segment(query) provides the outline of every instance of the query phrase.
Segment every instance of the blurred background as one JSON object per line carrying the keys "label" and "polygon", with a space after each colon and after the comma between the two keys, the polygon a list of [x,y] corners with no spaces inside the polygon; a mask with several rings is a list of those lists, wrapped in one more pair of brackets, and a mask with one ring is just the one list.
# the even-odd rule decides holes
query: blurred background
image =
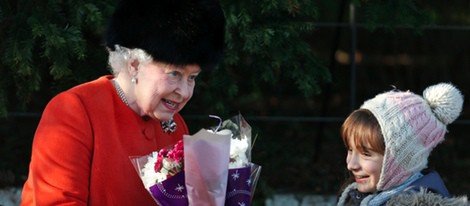
{"label": "blurred background", "polygon": [[[253,134],[256,138],[251,159],[263,167],[254,198],[256,205],[265,205],[265,200],[275,195],[288,193],[303,194],[335,195],[346,176],[345,165],[345,150],[339,134],[340,125],[346,116],[368,99],[394,87],[420,94],[427,86],[441,82],[452,82],[468,97],[470,93],[470,1],[404,0],[370,1],[364,0],[314,1],[310,0],[221,0],[227,20],[226,42],[227,46],[224,62],[217,69],[201,74],[194,96],[182,112],[192,133],[216,125],[209,113],[226,119],[241,113],[253,128]],[[107,20],[115,5],[115,0],[91,1],[36,0],[32,2],[23,0],[0,0],[0,188],[21,187],[27,175],[33,135],[42,111],[49,100],[59,92],[108,73],[107,53],[103,45],[102,36]],[[470,125],[470,103],[466,99],[461,117],[449,126],[446,140],[432,152],[429,165],[439,171],[452,194],[470,194],[470,154],[468,150],[470,139],[466,133]]]}

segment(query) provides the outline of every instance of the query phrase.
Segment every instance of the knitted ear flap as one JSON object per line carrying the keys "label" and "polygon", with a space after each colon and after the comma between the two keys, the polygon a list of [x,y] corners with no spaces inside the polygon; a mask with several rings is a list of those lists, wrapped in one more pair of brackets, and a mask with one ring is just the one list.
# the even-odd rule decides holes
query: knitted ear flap
{"label": "knitted ear flap", "polygon": [[463,101],[463,96],[459,90],[451,84],[445,83],[439,83],[441,84],[434,85],[427,88],[423,91],[423,98],[427,101],[436,117],[443,123],[447,125],[451,123],[456,120],[460,113],[462,109]]}

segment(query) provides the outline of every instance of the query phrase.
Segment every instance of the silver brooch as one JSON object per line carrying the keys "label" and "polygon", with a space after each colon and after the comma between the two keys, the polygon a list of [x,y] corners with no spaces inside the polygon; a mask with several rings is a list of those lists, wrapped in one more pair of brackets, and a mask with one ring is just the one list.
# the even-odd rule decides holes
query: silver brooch
{"label": "silver brooch", "polygon": [[175,123],[173,119],[166,121],[161,121],[161,125],[162,129],[165,133],[170,134],[176,131],[177,127],[176,121]]}

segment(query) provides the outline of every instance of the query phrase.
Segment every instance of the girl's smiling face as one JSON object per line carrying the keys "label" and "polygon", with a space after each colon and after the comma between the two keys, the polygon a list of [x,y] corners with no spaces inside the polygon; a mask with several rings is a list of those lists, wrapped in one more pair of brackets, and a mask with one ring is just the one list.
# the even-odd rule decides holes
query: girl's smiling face
{"label": "girl's smiling face", "polygon": [[346,159],[347,168],[352,174],[357,184],[358,191],[365,193],[376,192],[378,181],[379,183],[384,158],[385,146],[380,126],[377,120],[369,110],[359,109],[350,114],[343,124],[341,130],[341,134],[344,144],[348,151]]}
{"label": "girl's smiling face", "polygon": [[374,151],[370,147],[357,148],[355,143],[353,142],[354,138],[350,138],[348,144],[348,151],[346,160],[347,164],[347,168],[352,174],[357,184],[357,188],[359,192],[368,193],[376,192],[377,185],[379,181],[382,167],[383,159],[383,155],[379,153]]}
{"label": "girl's smiling face", "polygon": [[163,121],[170,120],[176,112],[180,111],[192,97],[194,88],[196,83],[196,78],[201,70],[199,66],[195,64],[182,66],[172,65],[154,61],[138,65],[136,75],[137,82],[134,86],[135,105],[137,105],[137,110],[141,117],[145,115]]}

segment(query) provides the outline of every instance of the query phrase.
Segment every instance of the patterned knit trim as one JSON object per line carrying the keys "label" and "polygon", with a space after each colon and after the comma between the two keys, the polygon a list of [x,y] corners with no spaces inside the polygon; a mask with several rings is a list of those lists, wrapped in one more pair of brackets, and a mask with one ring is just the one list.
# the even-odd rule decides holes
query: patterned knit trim
{"label": "patterned knit trim", "polygon": [[420,173],[416,173],[409,178],[402,184],[390,190],[379,192],[381,193],[375,193],[367,197],[361,202],[361,206],[378,206],[382,205],[389,200],[393,196],[398,194],[408,187],[411,184],[415,181],[423,176],[424,175]]}
{"label": "patterned knit trim", "polygon": [[355,189],[357,189],[357,184],[355,183],[351,183],[353,184],[348,185],[344,190],[341,195],[338,201],[337,206],[344,206],[349,192]]}

